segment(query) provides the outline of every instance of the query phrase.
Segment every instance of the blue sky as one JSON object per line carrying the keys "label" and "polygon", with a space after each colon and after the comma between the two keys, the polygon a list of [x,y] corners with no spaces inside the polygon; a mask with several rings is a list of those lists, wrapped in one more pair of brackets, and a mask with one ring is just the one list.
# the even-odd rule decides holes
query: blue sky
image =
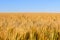
{"label": "blue sky", "polygon": [[60,12],[60,0],[0,0],[0,12]]}

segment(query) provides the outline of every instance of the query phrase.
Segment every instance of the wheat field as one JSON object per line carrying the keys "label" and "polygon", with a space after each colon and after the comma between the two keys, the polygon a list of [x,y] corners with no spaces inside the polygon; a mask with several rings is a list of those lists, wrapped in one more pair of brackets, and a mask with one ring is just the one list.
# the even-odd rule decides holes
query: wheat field
{"label": "wheat field", "polygon": [[56,14],[52,13],[54,14],[42,13],[44,14],[40,13],[41,14],[37,13],[30,13],[32,14],[28,13],[30,14],[24,13],[17,13],[13,14],[15,13],[7,14],[8,13],[4,14],[5,13],[2,14],[1,12],[0,17],[0,40],[60,40],[60,14],[54,13]]}

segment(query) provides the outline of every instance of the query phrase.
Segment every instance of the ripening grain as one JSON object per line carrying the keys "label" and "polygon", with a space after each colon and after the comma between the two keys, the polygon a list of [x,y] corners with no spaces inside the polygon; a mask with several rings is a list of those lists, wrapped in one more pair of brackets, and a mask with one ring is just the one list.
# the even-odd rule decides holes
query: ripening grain
{"label": "ripening grain", "polygon": [[17,14],[0,14],[0,40],[60,40],[60,14],[47,14],[49,13],[45,14],[38,14],[40,13],[36,14],[38,13],[33,14],[29,14],[25,13],[27,14],[21,14],[23,13],[19,14],[15,13]]}

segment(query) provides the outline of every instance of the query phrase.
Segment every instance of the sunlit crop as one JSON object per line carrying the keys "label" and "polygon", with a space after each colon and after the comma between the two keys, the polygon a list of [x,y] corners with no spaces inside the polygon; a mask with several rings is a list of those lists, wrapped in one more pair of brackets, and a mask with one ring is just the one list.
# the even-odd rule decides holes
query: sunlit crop
{"label": "sunlit crop", "polygon": [[1,14],[0,17],[0,40],[60,40],[60,14]]}

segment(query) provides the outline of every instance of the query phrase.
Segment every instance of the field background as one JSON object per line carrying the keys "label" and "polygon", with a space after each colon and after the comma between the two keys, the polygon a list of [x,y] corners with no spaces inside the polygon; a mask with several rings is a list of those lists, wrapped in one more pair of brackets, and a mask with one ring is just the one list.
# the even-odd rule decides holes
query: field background
{"label": "field background", "polygon": [[58,13],[30,13],[32,12],[28,13],[23,13],[25,12],[21,13],[0,13],[0,40],[60,40],[60,14]]}

